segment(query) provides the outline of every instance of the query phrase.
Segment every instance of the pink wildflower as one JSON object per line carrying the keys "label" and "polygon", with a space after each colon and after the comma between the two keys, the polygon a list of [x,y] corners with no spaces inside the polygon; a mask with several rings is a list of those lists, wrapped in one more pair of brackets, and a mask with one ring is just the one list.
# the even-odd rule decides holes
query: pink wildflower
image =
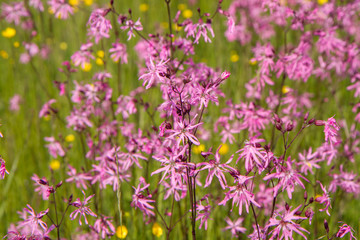
{"label": "pink wildflower", "polygon": [[50,10],[54,13],[56,18],[62,19],[66,19],[71,15],[73,14],[73,8],[68,4],[66,0],[48,0],[48,3],[50,7]]}
{"label": "pink wildflower", "polygon": [[228,225],[228,226],[223,229],[226,230],[230,230],[232,234],[233,237],[238,237],[238,233],[244,233],[246,232],[246,228],[242,227],[241,224],[242,223],[244,219],[240,217],[235,221],[233,222],[228,216],[225,220]]}
{"label": "pink wildflower", "polygon": [[[138,208],[143,212],[143,214],[148,216],[153,215],[154,217],[155,213],[149,209],[153,209],[155,208],[149,204],[155,202],[155,200],[151,200],[152,195],[150,194],[149,193],[146,197],[143,193],[143,191],[147,190],[150,185],[151,184],[146,183],[145,179],[142,177],[140,177],[138,186],[136,187],[138,188],[133,187],[135,190],[135,192],[132,197],[132,201],[131,206]],[[142,187],[140,186],[143,185]]]}
{"label": "pink wildflower", "polygon": [[274,226],[276,227],[268,234],[272,234],[272,235],[269,240],[278,239],[294,239],[293,234],[293,232],[295,232],[302,236],[303,238],[307,239],[306,237],[301,231],[308,233],[310,233],[305,229],[303,228],[297,223],[293,221],[304,219],[307,217],[303,217],[295,215],[297,211],[301,206],[301,205],[290,212],[290,207],[289,209],[285,209],[285,213],[281,215],[275,212],[274,217],[270,218],[267,228]]}
{"label": "pink wildflower", "polygon": [[77,200],[71,203],[71,205],[77,208],[77,209],[70,214],[71,221],[72,220],[74,220],[79,214],[79,224],[82,225],[81,218],[81,216],[83,216],[85,220],[85,224],[89,225],[88,224],[88,221],[86,217],[86,215],[90,215],[96,217],[98,216],[94,213],[93,213],[91,209],[86,206],[89,202],[92,197],[94,197],[95,194],[92,195],[86,198],[85,193],[82,189],[82,192],[84,196],[84,200],[82,202],[78,197]]}
{"label": "pink wildflower", "polygon": [[126,20],[125,25],[120,27],[121,29],[126,30],[124,29],[129,29],[128,33],[127,31],[128,39],[127,38],[128,42],[132,37],[135,37],[135,34],[133,33],[134,29],[136,31],[142,31],[143,29],[142,24],[141,26],[140,17],[135,23],[130,19],[131,20]]}

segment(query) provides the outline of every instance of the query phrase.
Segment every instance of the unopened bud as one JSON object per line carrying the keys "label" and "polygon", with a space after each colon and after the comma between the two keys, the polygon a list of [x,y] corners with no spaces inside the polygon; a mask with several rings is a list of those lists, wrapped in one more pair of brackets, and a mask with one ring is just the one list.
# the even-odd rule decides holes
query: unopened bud
{"label": "unopened bud", "polygon": [[255,143],[255,147],[257,148],[261,148],[262,147],[260,143]]}
{"label": "unopened bud", "polygon": [[56,185],[56,189],[57,188],[61,187],[63,182],[61,181]]}
{"label": "unopened bud", "polygon": [[314,198],[312,196],[309,200],[309,204],[313,203],[314,202]]}
{"label": "unopened bud", "polygon": [[288,212],[290,208],[288,204],[288,203],[285,204],[285,208]]}
{"label": "unopened bud", "polygon": [[329,233],[329,228],[328,223],[326,219],[324,219],[324,226],[327,233]]}
{"label": "unopened bud", "polygon": [[291,131],[293,130],[294,126],[292,122],[289,122],[286,127],[286,131],[290,132]]}
{"label": "unopened bud", "polygon": [[267,144],[265,145],[264,146],[265,151],[268,151],[266,152],[270,151],[270,146]]}
{"label": "unopened bud", "polygon": [[73,195],[71,194],[68,200],[69,203],[71,203],[73,199]]}
{"label": "unopened bud", "polygon": [[304,117],[304,121],[308,121],[307,120],[309,116],[309,112],[307,112]]}
{"label": "unopened bud", "polygon": [[308,123],[310,125],[314,123],[315,121],[315,119],[313,118],[309,120]]}
{"label": "unopened bud", "polygon": [[302,211],[298,210],[299,211],[296,211],[294,215],[300,216]]}
{"label": "unopened bud", "polygon": [[315,120],[315,125],[318,126],[324,126],[326,122],[323,120]]}
{"label": "unopened bud", "polygon": [[281,123],[282,122],[278,115],[276,114],[274,114],[274,118],[277,123]]}
{"label": "unopened bud", "polygon": [[304,194],[304,199],[307,200],[308,196],[307,191],[305,191]]}
{"label": "unopened bud", "polygon": [[278,123],[275,124],[277,130],[282,131],[282,124]]}

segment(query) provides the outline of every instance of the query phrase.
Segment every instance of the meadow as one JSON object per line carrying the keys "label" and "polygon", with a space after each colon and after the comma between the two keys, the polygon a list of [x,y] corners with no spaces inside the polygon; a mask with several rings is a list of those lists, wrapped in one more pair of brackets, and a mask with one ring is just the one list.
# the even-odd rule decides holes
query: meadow
{"label": "meadow", "polygon": [[330,0],[150,0],[1,0],[0,7],[0,236],[6,239],[336,239],[355,239],[360,237],[360,180],[359,175],[360,123],[360,1]]}

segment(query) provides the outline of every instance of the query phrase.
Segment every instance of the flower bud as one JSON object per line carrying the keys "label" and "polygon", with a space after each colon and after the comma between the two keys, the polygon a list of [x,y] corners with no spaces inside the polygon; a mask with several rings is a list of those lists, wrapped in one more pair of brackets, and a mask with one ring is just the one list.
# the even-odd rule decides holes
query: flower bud
{"label": "flower bud", "polygon": [[310,125],[314,123],[315,121],[315,119],[313,118],[309,120],[308,123]]}
{"label": "flower bud", "polygon": [[277,130],[282,131],[282,125],[280,123],[276,123],[276,125],[275,125]]}
{"label": "flower bud", "polygon": [[63,182],[61,181],[56,185],[56,189],[57,188],[61,187]]}
{"label": "flower bud", "polygon": [[286,131],[290,132],[291,131],[293,130],[294,126],[292,122],[289,122],[286,127]]}
{"label": "flower bud", "polygon": [[307,191],[305,191],[304,194],[304,199],[307,200],[308,196]]}
{"label": "flower bud", "polygon": [[326,219],[324,219],[324,226],[327,233],[329,233],[329,229],[328,222],[327,223]]}
{"label": "flower bud", "polygon": [[314,202],[314,198],[312,196],[309,201],[309,205],[310,204]]}
{"label": "flower bud", "polygon": [[282,123],[282,121],[277,114],[274,114],[274,118],[277,123]]}
{"label": "flower bud", "polygon": [[288,203],[285,204],[285,208],[288,212],[290,208],[288,204]]}
{"label": "flower bud", "polygon": [[323,120],[315,120],[315,125],[318,126],[324,126],[326,122]]}
{"label": "flower bud", "polygon": [[304,121],[308,121],[307,120],[309,116],[309,112],[307,112],[304,117]]}

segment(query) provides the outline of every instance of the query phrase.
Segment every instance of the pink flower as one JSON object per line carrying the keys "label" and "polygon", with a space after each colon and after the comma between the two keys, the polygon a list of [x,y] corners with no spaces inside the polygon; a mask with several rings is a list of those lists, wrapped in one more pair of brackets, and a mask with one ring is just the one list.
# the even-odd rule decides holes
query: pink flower
{"label": "pink flower", "polygon": [[[201,229],[204,224],[205,230],[207,230],[208,222],[209,216],[210,218],[211,209],[211,205],[209,205],[208,196],[204,196],[206,197],[202,198],[199,204],[196,204],[196,208],[197,214],[196,221],[200,220],[199,230],[200,229]],[[202,205],[202,201],[203,201],[206,200],[207,204],[208,205]]]}
{"label": "pink flower", "polygon": [[[300,205],[292,211],[290,213],[290,208],[286,209],[285,208],[285,213],[281,215],[276,212],[275,211],[274,217],[270,218],[269,222],[266,227],[268,228],[274,226],[276,227],[268,234],[272,234],[272,235],[269,240],[277,239],[281,240],[285,238],[286,239],[294,239],[293,236],[293,232],[295,232],[302,236],[303,238],[307,239],[306,237],[301,231],[309,233],[308,231],[295,222],[293,221],[304,219],[308,219],[305,217],[301,217],[294,214],[298,211],[297,210],[303,205]],[[281,237],[280,235],[281,232]]]}
{"label": "pink flower", "polygon": [[89,63],[90,63],[90,59],[95,59],[91,52],[91,47],[94,45],[90,42],[82,45],[81,44],[80,51],[75,52],[71,57],[71,61],[73,62],[75,66],[77,66],[81,65],[82,68],[85,68],[85,65]]}
{"label": "pink flower", "polygon": [[45,137],[44,140],[50,143],[45,146],[48,148],[50,155],[54,157],[55,159],[58,156],[62,157],[65,156],[65,152],[62,147],[60,143],[57,141],[56,141],[54,137]]}
{"label": "pink flower", "polygon": [[66,182],[75,182],[76,187],[80,189],[81,188],[85,190],[87,189],[87,181],[91,180],[92,178],[92,177],[85,173],[77,173],[76,169],[74,168],[70,165],[68,165],[69,170],[67,173],[69,176],[70,177],[66,179]]}
{"label": "pink flower", "polygon": [[[142,211],[144,215],[150,216],[151,215],[155,216],[155,213],[149,209],[153,209],[155,208],[149,204],[155,202],[155,200],[151,200],[152,195],[150,194],[149,193],[146,197],[145,194],[143,192],[151,185],[147,183],[143,177],[140,177],[139,181],[140,181],[136,189],[134,186],[135,192],[132,197],[132,201],[131,206],[138,208]],[[140,186],[143,185],[142,187]]]}
{"label": "pink flower", "polygon": [[128,42],[132,37],[135,37],[135,34],[133,32],[134,30],[138,31],[142,31],[143,29],[142,24],[141,26],[140,18],[134,23],[131,19],[126,21],[124,26],[119,27],[124,30],[127,29],[129,29],[128,33],[127,31],[128,39],[127,38]]}
{"label": "pink flower", "polygon": [[275,178],[279,179],[278,183],[274,188],[274,192],[273,196],[276,197],[280,189],[282,188],[282,191],[287,190],[288,196],[290,200],[292,197],[292,192],[294,192],[294,189],[296,185],[300,185],[301,187],[305,189],[305,185],[301,182],[300,178],[302,178],[306,181],[308,181],[306,178],[299,174],[296,170],[292,168],[293,164],[289,156],[288,161],[286,161],[286,166],[280,166],[276,173],[268,174],[265,178],[264,176],[264,180],[269,180]]}
{"label": "pink flower", "polygon": [[232,160],[232,158],[225,163],[226,164],[221,164],[219,151],[222,146],[223,145],[220,145],[215,154],[211,153],[209,154],[214,155],[214,159],[210,159],[209,162],[203,162],[198,164],[198,167],[202,167],[199,171],[203,170],[208,169],[208,174],[206,178],[206,182],[204,186],[204,188],[208,187],[211,183],[215,175],[218,179],[222,188],[225,189],[227,185],[227,182],[225,177],[224,172],[228,172],[228,169],[234,169],[228,165]]}
{"label": "pink flower", "polygon": [[12,4],[8,4],[4,3],[1,5],[2,14],[0,15],[4,16],[6,21],[10,23],[14,23],[15,25],[19,25],[22,17],[26,17],[30,16],[29,12],[27,10],[24,5],[24,2],[20,1],[16,1],[18,2],[13,2]]}
{"label": "pink flower", "polygon": [[92,195],[86,198],[85,193],[82,189],[82,192],[84,196],[84,200],[82,202],[78,197],[77,200],[71,203],[71,205],[77,208],[77,209],[70,214],[71,221],[72,220],[74,220],[79,214],[79,224],[82,225],[81,218],[81,216],[83,216],[85,220],[85,224],[89,225],[88,224],[88,221],[86,217],[86,215],[90,215],[96,217],[98,216],[94,213],[93,213],[91,209],[86,206],[89,202],[92,197],[94,197],[95,194]]}
{"label": "pink flower", "polygon": [[239,153],[239,157],[236,162],[236,163],[242,158],[246,159],[245,160],[245,168],[247,172],[251,171],[255,165],[258,167],[260,172],[262,172],[264,168],[265,169],[268,164],[268,162],[265,157],[265,152],[263,148],[261,147],[260,143],[265,141],[262,139],[257,139],[255,136],[248,141],[246,139],[244,148],[240,149],[235,153]]}
{"label": "pink flower", "polygon": [[325,122],[324,134],[325,132],[325,142],[327,142],[331,147],[338,144],[339,142],[339,140],[337,138],[338,132],[340,129],[339,125],[337,124],[335,119],[332,117]]}
{"label": "pink flower", "polygon": [[308,170],[311,174],[314,174],[313,169],[314,168],[319,169],[320,167],[317,163],[322,161],[321,159],[317,159],[318,156],[318,152],[316,152],[312,153],[312,148],[310,147],[307,153],[305,150],[303,153],[299,153],[299,162],[296,163],[296,165],[301,167],[300,172],[306,175],[307,175]]}
{"label": "pink flower", "polygon": [[126,46],[127,45],[117,42],[112,44],[113,48],[111,48],[110,47],[109,52],[112,53],[110,57],[114,60],[112,61],[118,62],[121,57],[121,64],[128,63],[127,57]]}
{"label": "pink flower", "polygon": [[42,2],[40,1],[42,0],[30,0],[29,3],[29,5],[40,11],[40,12],[44,11],[44,7]]}
{"label": "pink flower", "polygon": [[9,174],[9,173],[6,168],[5,164],[5,160],[2,159],[0,155],[0,179],[4,179],[5,178],[5,174]]}
{"label": "pink flower", "polygon": [[48,0],[48,3],[50,7],[50,10],[54,13],[56,18],[62,19],[66,19],[71,15],[73,14],[73,8],[64,0]]}
{"label": "pink flower", "polygon": [[55,99],[51,99],[46,103],[45,103],[39,113],[39,118],[43,117],[47,117],[48,116],[52,114],[50,113],[57,113],[57,110],[50,106],[52,105],[52,104],[56,102],[56,100]]}
{"label": "pink flower", "polygon": [[238,237],[238,233],[244,233],[246,232],[246,228],[242,227],[241,224],[242,223],[244,219],[240,217],[240,218],[233,222],[228,216],[225,220],[227,222],[228,226],[223,229],[226,230],[230,230],[232,234],[233,237]]}
{"label": "pink flower", "polygon": [[92,229],[101,236],[102,239],[105,239],[106,237],[110,237],[114,235],[115,233],[115,228],[112,223],[110,219],[110,217],[102,216],[96,220],[94,224],[94,226],[90,226],[91,230]]}
{"label": "pink flower", "polygon": [[149,72],[145,73],[139,77],[139,81],[141,78],[144,82],[143,81],[143,86],[147,85],[146,86],[145,88],[148,89],[155,83],[159,81],[162,82],[166,81],[165,80],[165,77],[164,77],[167,71],[167,67],[166,65],[169,60],[164,61],[162,60],[156,64],[155,63],[152,58],[153,57],[150,57],[148,62],[147,63],[148,71]]}
{"label": "pink flower", "polygon": [[16,94],[10,99],[10,104],[9,109],[14,112],[18,112],[20,108],[20,104],[22,101],[22,99],[20,95]]}
{"label": "pink flower", "polygon": [[325,208],[323,209],[319,209],[320,212],[325,211],[330,217],[330,214],[328,210],[329,206],[331,209],[331,200],[329,194],[326,189],[319,180],[316,182],[320,184],[322,191],[323,189],[323,195],[315,198],[315,201],[325,205]]}
{"label": "pink flower", "polygon": [[30,235],[37,234],[41,233],[41,229],[38,228],[41,227],[45,232],[47,229],[47,224],[43,221],[40,219],[44,218],[42,217],[48,213],[49,209],[48,209],[37,214],[29,204],[27,204],[27,208],[23,208],[25,214],[26,213],[30,214],[30,216],[26,216],[22,222],[18,225],[20,228],[29,228],[30,230]]}
{"label": "pink flower", "polygon": [[340,228],[336,234],[336,237],[343,238],[348,232],[350,236],[350,240],[354,239],[352,238],[356,239],[356,237],[355,237],[353,232],[354,232],[353,228],[350,226],[344,223]]}
{"label": "pink flower", "polygon": [[236,178],[237,185],[229,187],[230,191],[226,193],[225,194],[225,198],[218,204],[221,205],[225,205],[231,198],[232,200],[232,212],[234,205],[239,206],[239,215],[243,214],[242,213],[243,204],[244,204],[246,209],[247,213],[249,213],[249,206],[251,202],[255,207],[260,207],[260,205],[255,201],[253,193],[247,190],[246,182],[253,177],[240,176],[242,175],[237,175]]}
{"label": "pink flower", "polygon": [[107,20],[105,17],[108,13],[111,10],[107,9],[95,9],[91,14],[87,24],[90,25],[89,32],[88,34],[93,37],[95,37],[95,43],[98,43],[101,38],[108,38],[110,37],[109,32],[112,28],[110,20]]}

